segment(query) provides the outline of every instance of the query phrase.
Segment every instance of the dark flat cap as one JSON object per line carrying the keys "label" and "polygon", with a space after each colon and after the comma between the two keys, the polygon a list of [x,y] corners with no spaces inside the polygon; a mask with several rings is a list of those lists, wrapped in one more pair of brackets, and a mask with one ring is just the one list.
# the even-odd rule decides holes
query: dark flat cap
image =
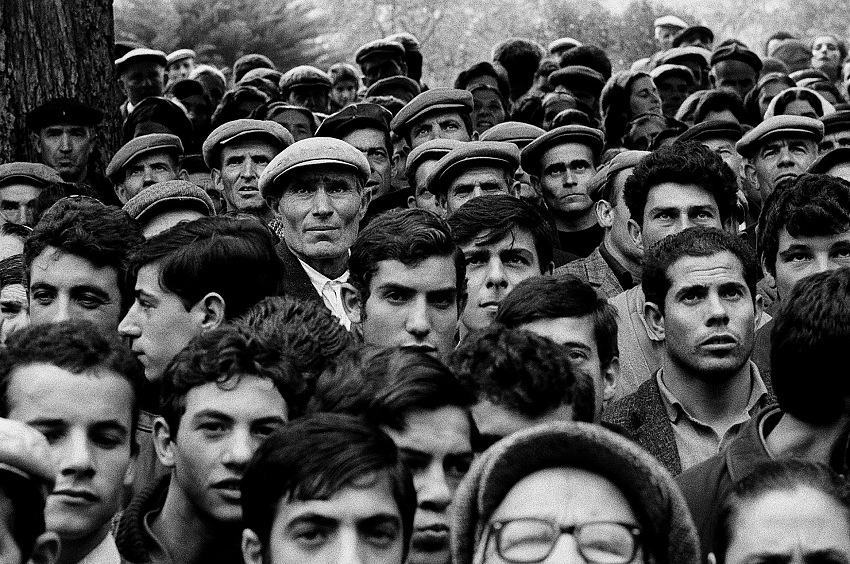
{"label": "dark flat cap", "polygon": [[406,76],[395,76],[381,79],[375,82],[366,90],[365,97],[387,95],[392,95],[406,103],[408,103],[421,93],[421,89],[420,84]]}
{"label": "dark flat cap", "polygon": [[265,79],[273,83],[277,87],[283,75],[281,72],[276,70],[262,67],[258,67],[250,70],[243,75],[238,84],[244,84],[255,79]]}
{"label": "dark flat cap", "polygon": [[167,67],[167,58],[165,53],[161,51],[145,48],[138,48],[130,51],[120,58],[115,60],[116,74],[120,76],[129,65],[141,61],[152,61],[159,64],[163,67]]}
{"label": "dark flat cap", "polygon": [[29,129],[36,132],[49,125],[63,124],[87,126],[92,127],[98,125],[103,120],[103,113],[97,109],[73,99],[60,97],[52,99],[40,105],[28,113],[26,119],[26,124]]}
{"label": "dark flat cap", "polygon": [[693,46],[685,46],[683,47],[676,47],[666,50],[657,60],[656,65],[667,64],[676,64],[683,60],[694,59],[699,59],[706,67],[710,64],[712,52],[701,47]]}
{"label": "dark flat cap", "polygon": [[808,172],[815,174],[828,174],[830,170],[837,165],[842,164],[850,164],[850,147],[838,147],[827,152],[817,158],[810,166]]}
{"label": "dark flat cap", "polygon": [[368,161],[361,151],[346,142],[330,137],[313,137],[296,142],[285,149],[272,160],[263,171],[259,180],[259,188],[263,197],[273,196],[279,192],[281,182],[288,175],[294,171],[309,167],[334,166],[341,166],[352,169],[364,182],[370,174],[370,166]]}
{"label": "dark flat cap", "polygon": [[600,130],[580,125],[566,125],[551,130],[544,135],[536,139],[523,149],[521,155],[522,168],[530,174],[539,176],[540,160],[545,152],[554,146],[564,143],[572,142],[584,144],[590,147],[597,161],[602,149],[604,137]]}
{"label": "dark flat cap", "polygon": [[820,120],[824,125],[824,136],[842,131],[850,130],[850,110],[841,110],[821,117]]}
{"label": "dark flat cap", "polygon": [[202,84],[196,80],[185,78],[173,82],[169,82],[166,88],[167,93],[181,100],[191,96],[205,96],[206,92]]}
{"label": "dark flat cap", "polygon": [[490,128],[481,134],[479,138],[480,141],[492,141],[509,142],[517,145],[520,149],[524,147],[534,140],[540,137],[546,133],[543,129],[533,125],[521,122],[511,121],[505,121]]}
{"label": "dark flat cap", "polygon": [[192,59],[196,58],[196,53],[191,49],[178,49],[168,54],[166,58],[167,62],[169,66],[177,62],[187,59]]}
{"label": "dark flat cap", "polygon": [[114,177],[121,172],[131,162],[139,156],[154,151],[165,150],[175,154],[178,158],[183,155],[184,149],[180,138],[171,134],[155,133],[140,136],[133,138],[119,149],[108,164],[105,172],[107,177],[114,183],[118,180]]}
{"label": "dark flat cap", "polygon": [[735,60],[743,62],[749,65],[758,73],[762,70],[762,62],[758,55],[745,47],[737,43],[729,43],[718,48],[712,53],[710,63],[713,66],[722,61],[729,60]]}
{"label": "dark flat cap", "polygon": [[734,141],[740,140],[743,135],[743,129],[739,123],[735,121],[717,120],[708,120],[690,127],[678,137],[678,141],[698,141],[721,138],[730,139]]}
{"label": "dark flat cap", "polygon": [[285,97],[289,89],[304,86],[322,86],[330,89],[332,82],[330,76],[323,71],[315,67],[308,65],[301,65],[287,71],[280,79],[279,85],[281,92]]}
{"label": "dark flat cap", "polygon": [[465,142],[454,139],[438,138],[426,142],[413,149],[409,154],[406,161],[406,174],[409,179],[412,179],[421,163],[431,160],[438,160]]}
{"label": "dark flat cap", "polygon": [[210,196],[201,188],[187,181],[181,180],[170,180],[163,182],[157,183],[145,188],[124,204],[123,209],[133,218],[141,223],[145,223],[147,219],[161,211],[176,209],[196,210],[205,216],[215,216],[215,208]]}
{"label": "dark flat cap", "polygon": [[369,42],[361,46],[355,53],[355,61],[360,65],[364,59],[372,55],[381,54],[398,58],[402,61],[406,53],[404,45],[400,42],[388,39],[378,39]]}
{"label": "dark flat cap", "polygon": [[254,53],[249,53],[236,60],[233,66],[233,78],[234,82],[238,82],[249,70],[256,68],[264,68],[277,69],[276,65],[265,55]]}
{"label": "dark flat cap", "polygon": [[553,41],[548,45],[548,52],[551,54],[558,53],[556,52],[567,50],[584,45],[579,41],[570,37],[563,37],[565,38],[560,38]]}
{"label": "dark flat cap", "polygon": [[552,87],[563,86],[569,89],[574,86],[582,86],[590,88],[595,91],[600,92],[605,84],[605,80],[602,74],[586,66],[580,65],[571,65],[562,68],[550,74],[548,78],[548,82]]}
{"label": "dark flat cap", "polygon": [[294,139],[289,131],[279,123],[273,121],[250,119],[245,118],[227,122],[213,130],[204,142],[202,148],[205,163],[211,168],[220,168],[219,158],[221,147],[239,138],[243,138],[247,136],[260,137],[266,140],[281,151],[294,143]]}
{"label": "dark flat cap", "polygon": [[473,98],[471,93],[465,90],[449,88],[433,88],[418,95],[401,109],[393,118],[390,125],[391,130],[402,137],[415,120],[430,112],[440,110],[455,110],[464,115],[469,115],[473,108]]}
{"label": "dark flat cap", "polygon": [[53,169],[41,163],[21,162],[13,162],[0,165],[0,185],[4,185],[14,180],[23,181],[24,183],[42,186],[52,183],[62,182],[60,175]]}
{"label": "dark flat cap", "polygon": [[332,65],[328,71],[328,73],[334,84],[341,80],[351,80],[357,82],[359,81],[359,73],[355,67],[349,63],[339,62]]}
{"label": "dark flat cap", "polygon": [[794,115],[780,115],[768,118],[748,132],[737,142],[736,149],[739,154],[748,158],[754,156],[761,145],[766,141],[777,136],[812,138],[816,144],[822,140],[824,133],[824,124],[819,120],[807,117]]}
{"label": "dark flat cap", "polygon": [[678,47],[684,42],[700,36],[704,36],[708,37],[709,44],[713,42],[715,37],[713,31],[708,27],[701,25],[687,27],[677,34],[672,43],[673,47]]}
{"label": "dark flat cap", "polygon": [[446,191],[449,182],[465,169],[475,166],[491,166],[514,173],[519,166],[520,158],[519,150],[514,144],[494,141],[472,141],[464,143],[453,149],[438,161],[437,165],[430,173],[426,181],[427,189],[436,195]]}
{"label": "dark flat cap", "polygon": [[317,130],[315,135],[328,137],[341,138],[354,129],[363,128],[373,128],[389,134],[389,125],[392,115],[390,111],[380,105],[364,102],[348,105],[341,110],[327,117]]}

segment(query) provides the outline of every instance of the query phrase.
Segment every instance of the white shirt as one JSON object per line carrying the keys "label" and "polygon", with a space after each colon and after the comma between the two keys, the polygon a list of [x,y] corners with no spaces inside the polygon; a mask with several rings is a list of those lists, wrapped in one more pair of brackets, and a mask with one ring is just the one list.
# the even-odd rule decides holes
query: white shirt
{"label": "white shirt", "polygon": [[112,534],[107,534],[103,541],[98,545],[88,554],[77,563],[80,564],[120,564],[121,558]]}
{"label": "white shirt", "polygon": [[326,306],[347,330],[350,330],[351,323],[343,307],[340,289],[342,285],[347,282],[349,275],[348,269],[340,276],[332,280],[316,270],[296,256],[304,269],[314,287],[322,298]]}

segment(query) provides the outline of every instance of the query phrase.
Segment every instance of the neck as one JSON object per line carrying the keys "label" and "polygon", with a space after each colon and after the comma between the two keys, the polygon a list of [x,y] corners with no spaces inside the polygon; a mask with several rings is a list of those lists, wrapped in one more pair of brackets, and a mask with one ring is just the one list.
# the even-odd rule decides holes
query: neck
{"label": "neck", "polygon": [[846,410],[836,422],[824,425],[816,425],[800,420],[788,413],[784,413],[776,426],[764,440],[771,455],[776,459],[795,458],[800,458],[829,465],[834,450],[837,444],[850,430],[850,410]]}
{"label": "neck", "polygon": [[597,223],[597,218],[591,207],[588,211],[582,214],[570,214],[558,213],[554,214],[557,228],[559,231],[572,232],[581,231],[589,228]]}
{"label": "neck", "polygon": [[293,252],[297,256],[304,262],[309,265],[314,269],[329,278],[334,279],[340,276],[347,270],[348,258],[348,253],[345,253],[339,257],[329,258],[316,258],[300,256]]}
{"label": "neck", "polygon": [[57,564],[75,564],[80,561],[85,557],[101,543],[109,532],[111,523],[108,521],[106,524],[94,533],[81,539],[71,539],[61,538],[61,548]]}
{"label": "neck", "polygon": [[708,378],[693,374],[666,355],[662,376],[665,385],[693,417],[711,426],[732,425],[729,420],[738,418],[746,408],[752,385],[751,369],[748,362],[732,374],[726,375],[712,375]]}
{"label": "neck", "polygon": [[613,242],[611,229],[607,230],[603,239],[603,243],[606,249],[617,262],[627,270],[629,271],[635,281],[639,283],[641,279],[642,270],[640,262],[634,260],[621,251]]}

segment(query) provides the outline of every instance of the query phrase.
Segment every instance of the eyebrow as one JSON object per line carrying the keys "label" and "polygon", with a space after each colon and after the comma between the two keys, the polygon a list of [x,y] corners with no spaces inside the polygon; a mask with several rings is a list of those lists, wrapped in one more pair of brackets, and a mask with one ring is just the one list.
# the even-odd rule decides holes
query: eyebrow
{"label": "eyebrow", "polygon": [[[129,427],[119,420],[113,419],[107,419],[93,422],[87,426],[99,429],[113,429],[125,433],[129,433]],[[53,427],[68,426],[68,421],[58,418],[39,417],[25,422],[29,425],[43,427]]]}
{"label": "eyebrow", "polygon": [[810,252],[812,250],[810,246],[802,243],[798,243],[790,245],[787,249],[785,249],[779,252],[779,256],[784,257],[788,255],[804,251]]}

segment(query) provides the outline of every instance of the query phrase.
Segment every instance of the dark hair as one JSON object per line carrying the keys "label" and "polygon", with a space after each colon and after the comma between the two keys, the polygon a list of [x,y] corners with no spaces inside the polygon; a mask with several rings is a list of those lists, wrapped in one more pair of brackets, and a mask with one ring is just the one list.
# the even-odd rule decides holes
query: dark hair
{"label": "dark hair", "polygon": [[469,334],[452,353],[450,363],[461,384],[476,397],[518,412],[530,418],[536,418],[563,405],[572,405],[574,421],[594,422],[596,403],[593,380],[590,375],[573,370],[564,347],[529,331],[508,328],[498,323]]}
{"label": "dark hair", "polygon": [[49,247],[85,259],[98,268],[110,267],[116,270],[119,291],[122,302],[121,313],[126,313],[133,301],[133,281],[128,278],[128,257],[145,241],[140,226],[126,212],[114,206],[108,206],[90,198],[72,198],[61,199],[45,213],[24,244],[24,255],[26,274],[28,280],[33,261]]}
{"label": "dark hair", "polygon": [[768,272],[775,277],[776,271],[776,258],[778,251],[779,233],[785,228],[792,237],[810,237],[836,235],[850,230],[850,183],[843,179],[829,175],[815,174],[803,174],[792,179],[782,182],[766,200],[759,219],[758,253]]}
{"label": "dark hair", "polygon": [[215,109],[210,120],[211,129],[214,129],[223,124],[241,118],[247,118],[250,114],[246,114],[240,113],[240,104],[247,101],[252,101],[257,102],[259,106],[269,101],[269,96],[264,92],[256,87],[243,85],[235,88],[224,93],[223,97]]}
{"label": "dark hair", "polygon": [[[32,364],[50,364],[75,374],[96,374],[96,369],[106,369],[129,381],[134,393],[131,436],[135,436],[139,407],[146,381],[140,366],[132,352],[114,335],[105,333],[88,320],[71,320],[61,322],[23,328],[12,333],[7,339],[5,348],[0,353],[0,417],[8,417],[11,409],[9,391],[13,373],[17,368]],[[131,446],[134,451],[137,447],[135,440],[131,438]]]}
{"label": "dark hair", "polygon": [[652,79],[648,73],[641,71],[618,71],[609,77],[600,94],[600,112],[605,133],[605,150],[620,145],[626,124],[631,118],[630,100],[632,85],[637,79],[644,78]]}
{"label": "dark hair", "polygon": [[787,72],[767,72],[763,70],[760,78],[755,87],[746,94],[744,104],[747,114],[753,123],[760,122],[764,119],[759,105],[759,96],[761,91],[767,86],[775,82],[783,83],[788,88],[796,87],[796,83],[788,76]]}
{"label": "dark hair", "polygon": [[[261,445],[253,457],[241,482],[243,518],[243,527],[253,531],[267,550],[273,522],[283,504],[295,501],[326,500],[348,487],[370,487],[384,476],[388,477],[402,520],[405,559],[412,532],[414,515],[416,508],[416,494],[410,473],[401,460],[392,439],[375,427],[351,416],[325,413],[303,417],[286,425],[269,436]],[[373,476],[373,481],[364,484],[364,479]]]}
{"label": "dark hair", "polygon": [[588,67],[600,73],[606,81],[612,76],[612,67],[611,62],[604,50],[594,45],[581,45],[570,49],[563,53],[560,58],[560,67],[563,68],[569,66],[579,65]]}
{"label": "dark hair", "polygon": [[782,307],[774,322],[771,338],[771,378],[778,403],[782,410],[801,420],[815,424],[827,424],[835,421],[845,412],[850,392],[850,381],[842,371],[835,369],[846,364],[846,353],[850,346],[850,269],[843,268],[810,276],[798,282],[789,296],[782,296]]}
{"label": "dark hair", "polygon": [[771,54],[767,50],[769,43],[773,40],[778,40],[782,41],[792,39],[797,39],[797,36],[787,31],[777,31],[772,34],[765,40],[764,47],[764,51],[765,55],[770,56]]}
{"label": "dark hair", "polygon": [[436,215],[428,211],[414,208],[402,210],[394,209],[381,214],[374,219],[359,233],[350,250],[349,266],[349,281],[359,293],[361,303],[365,304],[369,298],[371,281],[378,269],[378,263],[387,260],[396,260],[407,266],[415,267],[430,257],[452,257],[455,265],[458,300],[462,299],[464,292],[466,271],[464,257],[457,247],[448,224]]}
{"label": "dark hair", "polygon": [[511,98],[516,99],[528,91],[532,85],[535,73],[546,52],[542,46],[530,39],[518,38],[509,38],[501,42],[492,49],[492,60],[501,64],[508,74],[511,90]]}
{"label": "dark hair", "polygon": [[747,534],[751,531],[736,531],[738,518],[742,507],[770,493],[777,492],[792,492],[804,488],[811,488],[827,497],[843,510],[846,521],[850,524],[850,484],[826,465],[799,459],[773,460],[759,464],[746,476],[736,483],[721,505],[715,530],[712,549],[718,564],[724,564],[727,550],[736,533]]}
{"label": "dark hair", "polygon": [[467,89],[467,85],[475,78],[483,76],[488,76],[492,77],[496,80],[497,86],[506,115],[510,112],[510,86],[507,72],[501,64],[484,61],[475,64],[463,71],[459,73],[454,83],[454,88],[459,89]]}
{"label": "dark hair", "polygon": [[[0,289],[13,284],[23,284],[24,266],[23,259],[23,255],[17,254],[5,258],[0,261]],[[7,225],[16,225],[14,224],[4,224]]]}
{"label": "dark hair", "polygon": [[[40,190],[33,206],[34,211],[33,214],[36,226],[44,213],[49,209],[58,201],[64,198],[76,196],[81,196],[99,201],[102,201],[100,197],[94,190],[84,183],[79,183],[58,182],[47,184]],[[2,227],[21,227],[26,229],[26,226],[10,223],[6,223]]]}
{"label": "dark hair", "polygon": [[669,275],[669,270],[676,262],[685,257],[707,257],[724,252],[730,252],[741,262],[744,280],[754,303],[757,294],[756,287],[759,276],[758,266],[752,251],[741,238],[716,228],[697,226],[668,236],[650,248],[644,256],[641,282],[646,301],[654,303],[663,314],[665,299],[673,283]]}
{"label": "dark hair", "polygon": [[774,104],[774,115],[784,115],[787,107],[791,102],[799,100],[804,101],[809,103],[819,118],[824,116],[824,107],[821,98],[810,88],[799,88],[795,87],[784,90],[776,96]]}
{"label": "dark hair", "polygon": [[473,242],[486,245],[496,242],[507,236],[514,230],[520,229],[527,231],[532,235],[541,269],[541,273],[546,271],[552,261],[557,239],[554,230],[534,205],[517,198],[506,195],[489,195],[472,199],[463,204],[448,220],[453,235],[459,247]]}
{"label": "dark hair", "polygon": [[694,125],[704,122],[708,119],[708,115],[712,112],[722,112],[727,110],[731,112],[740,123],[745,124],[750,123],[751,118],[746,109],[742,100],[738,94],[732,91],[724,89],[711,89],[706,91],[699,100],[694,109],[692,119]]}
{"label": "dark hair", "polygon": [[591,317],[601,366],[607,367],[619,353],[617,337],[617,314],[615,309],[588,284],[572,275],[564,275],[553,277],[542,276],[530,278],[519,283],[505,298],[499,306],[495,321],[513,328],[542,319],[551,319],[565,317]]}
{"label": "dark hair", "polygon": [[679,184],[695,185],[709,192],[714,198],[719,210],[721,222],[725,223],[729,219],[736,208],[737,196],[737,182],[731,170],[715,152],[698,142],[692,141],[681,142],[677,141],[653,151],[636,166],[633,173],[626,181],[623,193],[624,199],[633,220],[642,226],[644,211],[650,190],[661,184],[669,182]]}
{"label": "dark hair", "polygon": [[151,96],[141,100],[125,120],[122,126],[122,139],[124,144],[141,135],[153,133],[169,133],[179,137],[184,147],[191,147],[193,142],[193,128],[184,108],[173,101],[161,96]]}
{"label": "dark hair", "polygon": [[214,383],[222,390],[227,391],[236,388],[244,376],[254,376],[271,380],[289,407],[299,393],[303,393],[303,384],[293,376],[292,369],[275,344],[261,337],[247,327],[236,325],[225,325],[195,336],[185,348],[174,357],[165,370],[160,393],[160,412],[168,425],[170,436],[177,437],[180,421],[186,410],[186,396],[191,389],[209,383]]}
{"label": "dark hair", "polygon": [[209,292],[221,294],[226,306],[225,317],[229,320],[241,316],[252,306],[265,297],[280,294],[284,267],[274,248],[274,244],[268,229],[258,223],[226,217],[207,217],[188,222],[183,222],[147,240],[131,258],[131,271],[135,277],[141,267],[154,262],[160,262],[159,283],[163,289],[178,296],[188,311]]}
{"label": "dark hair", "polygon": [[36,540],[46,529],[44,515],[45,501],[39,485],[32,480],[11,471],[3,470],[0,474],[0,506],[3,497],[7,498],[11,509],[3,523],[8,529],[21,554],[20,563],[29,562]]}

